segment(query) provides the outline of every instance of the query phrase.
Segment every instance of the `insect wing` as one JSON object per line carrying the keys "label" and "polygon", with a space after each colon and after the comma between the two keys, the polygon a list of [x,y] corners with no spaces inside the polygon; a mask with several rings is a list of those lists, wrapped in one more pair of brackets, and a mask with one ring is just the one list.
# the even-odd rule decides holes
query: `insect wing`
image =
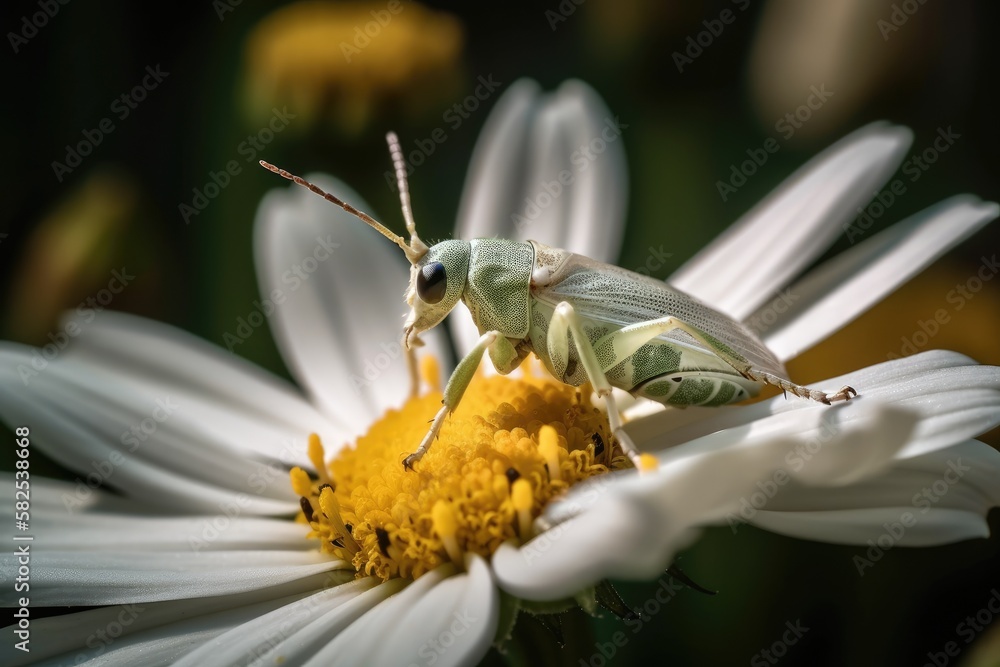
{"label": "insect wing", "polygon": [[[579,316],[595,321],[605,322],[619,327],[669,316],[674,317],[721,341],[743,357],[755,368],[787,378],[783,365],[752,331],[744,325],[658,280],[618,267],[601,263],[573,253],[566,258],[544,286],[534,289],[533,297],[552,306],[564,301],[571,303]],[[715,356],[712,351],[683,331],[673,330],[660,338],[702,353]]]}

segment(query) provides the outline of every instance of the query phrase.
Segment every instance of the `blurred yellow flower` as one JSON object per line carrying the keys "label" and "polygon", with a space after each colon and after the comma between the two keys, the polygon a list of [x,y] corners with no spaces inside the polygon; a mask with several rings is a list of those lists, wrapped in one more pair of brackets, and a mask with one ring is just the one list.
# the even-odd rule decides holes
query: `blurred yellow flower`
{"label": "blurred yellow flower", "polygon": [[460,84],[459,57],[464,39],[459,21],[448,14],[429,10],[418,3],[399,0],[383,0],[374,2],[301,2],[279,9],[262,20],[248,37],[245,55],[245,73],[248,112],[255,121],[266,120],[274,108],[286,105],[301,118],[295,126],[308,128],[324,118],[346,132],[360,132],[375,113],[388,105],[404,115],[417,116],[443,97],[453,94]]}
{"label": "blurred yellow flower", "polygon": [[79,301],[108,281],[109,268],[121,259],[124,235],[137,215],[139,195],[133,183],[124,174],[108,169],[98,169],[38,224],[25,244],[20,261],[13,274],[9,293],[10,305],[6,325],[7,335],[22,340],[49,342],[44,338],[54,327],[63,310]]}

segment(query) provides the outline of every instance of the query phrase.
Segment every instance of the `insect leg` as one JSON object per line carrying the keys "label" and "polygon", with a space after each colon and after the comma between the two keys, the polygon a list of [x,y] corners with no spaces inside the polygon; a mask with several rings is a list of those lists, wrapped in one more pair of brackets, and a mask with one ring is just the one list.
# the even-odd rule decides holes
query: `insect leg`
{"label": "insect leg", "polygon": [[475,374],[487,349],[491,349],[491,355],[496,359],[505,359],[510,355],[516,356],[516,350],[503,335],[496,331],[491,331],[483,334],[471,351],[461,360],[449,379],[444,391],[442,407],[435,416],[427,433],[422,440],[417,450],[404,459],[404,468],[412,469],[414,464],[422,458],[438,435],[446,417],[456,409]]}
{"label": "insect leg", "polygon": [[[836,392],[828,394],[822,391],[809,389],[773,374],[753,368],[749,362],[725,344],[713,337],[682,321],[672,317],[666,317],[656,320],[630,325],[606,337],[613,344],[616,356],[629,350],[632,352],[654,336],[642,337],[659,328],[658,334],[674,328],[682,330],[710,349],[724,361],[748,379],[776,386],[797,396],[828,404],[838,401],[847,400],[858,394],[851,386],[845,386]],[[599,346],[606,342],[603,340],[598,342]]]}
{"label": "insect leg", "polygon": [[797,396],[813,400],[828,405],[834,402],[849,400],[858,394],[852,386],[845,386],[836,392],[832,393],[809,389],[773,374],[752,369],[743,374],[748,378],[776,386]]}
{"label": "insect leg", "polygon": [[576,312],[568,302],[561,302],[556,308],[551,319],[547,339],[548,352],[554,367],[565,369],[568,356],[568,332],[572,332],[575,346],[581,362],[589,380],[597,394],[604,399],[611,430],[635,466],[640,468],[640,455],[631,439],[623,430],[620,413],[612,392],[612,387],[608,380],[589,339],[583,330]]}
{"label": "insect leg", "polygon": [[419,367],[415,348],[408,345],[407,340],[407,336],[404,332],[402,344],[402,348],[406,354],[407,365],[410,378],[410,383],[409,400],[415,399],[419,393],[420,382]]}

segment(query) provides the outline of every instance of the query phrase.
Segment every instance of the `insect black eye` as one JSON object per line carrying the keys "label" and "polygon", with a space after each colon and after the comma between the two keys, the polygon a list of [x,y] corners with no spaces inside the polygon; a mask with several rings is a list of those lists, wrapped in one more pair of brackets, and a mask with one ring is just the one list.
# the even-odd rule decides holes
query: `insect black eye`
{"label": "insect black eye", "polygon": [[439,262],[435,262],[426,265],[420,269],[417,279],[416,291],[420,299],[429,304],[435,304],[441,301],[446,292],[447,285],[445,268],[443,264]]}

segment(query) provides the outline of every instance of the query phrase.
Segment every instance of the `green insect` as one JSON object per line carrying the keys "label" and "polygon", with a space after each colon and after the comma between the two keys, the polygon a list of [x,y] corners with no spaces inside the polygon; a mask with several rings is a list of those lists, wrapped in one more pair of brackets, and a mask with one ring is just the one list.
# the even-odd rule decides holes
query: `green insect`
{"label": "green insect", "polygon": [[403,346],[408,352],[413,395],[418,387],[415,348],[423,344],[418,335],[438,325],[461,301],[466,305],[480,333],[480,340],[455,368],[444,390],[443,405],[417,449],[402,462],[409,469],[427,452],[449,414],[455,410],[487,351],[497,372],[508,375],[531,353],[535,354],[555,378],[574,387],[588,382],[605,402],[610,426],[626,454],[638,465],[639,453],[624,429],[612,390],[613,386],[663,404],[677,406],[719,406],[756,396],[762,386],[769,383],[797,396],[828,404],[858,395],[849,385],[833,393],[809,389],[787,380],[782,364],[751,330],[736,320],[653,278],[532,241],[520,242],[500,239],[446,240],[429,247],[417,235],[411,209],[403,155],[394,132],[387,136],[398,182],[402,211],[410,237],[409,243],[363,212],[301,178],[261,160],[264,167],[315,192],[370,225],[401,248],[412,266],[406,300],[411,309],[404,325]]}

